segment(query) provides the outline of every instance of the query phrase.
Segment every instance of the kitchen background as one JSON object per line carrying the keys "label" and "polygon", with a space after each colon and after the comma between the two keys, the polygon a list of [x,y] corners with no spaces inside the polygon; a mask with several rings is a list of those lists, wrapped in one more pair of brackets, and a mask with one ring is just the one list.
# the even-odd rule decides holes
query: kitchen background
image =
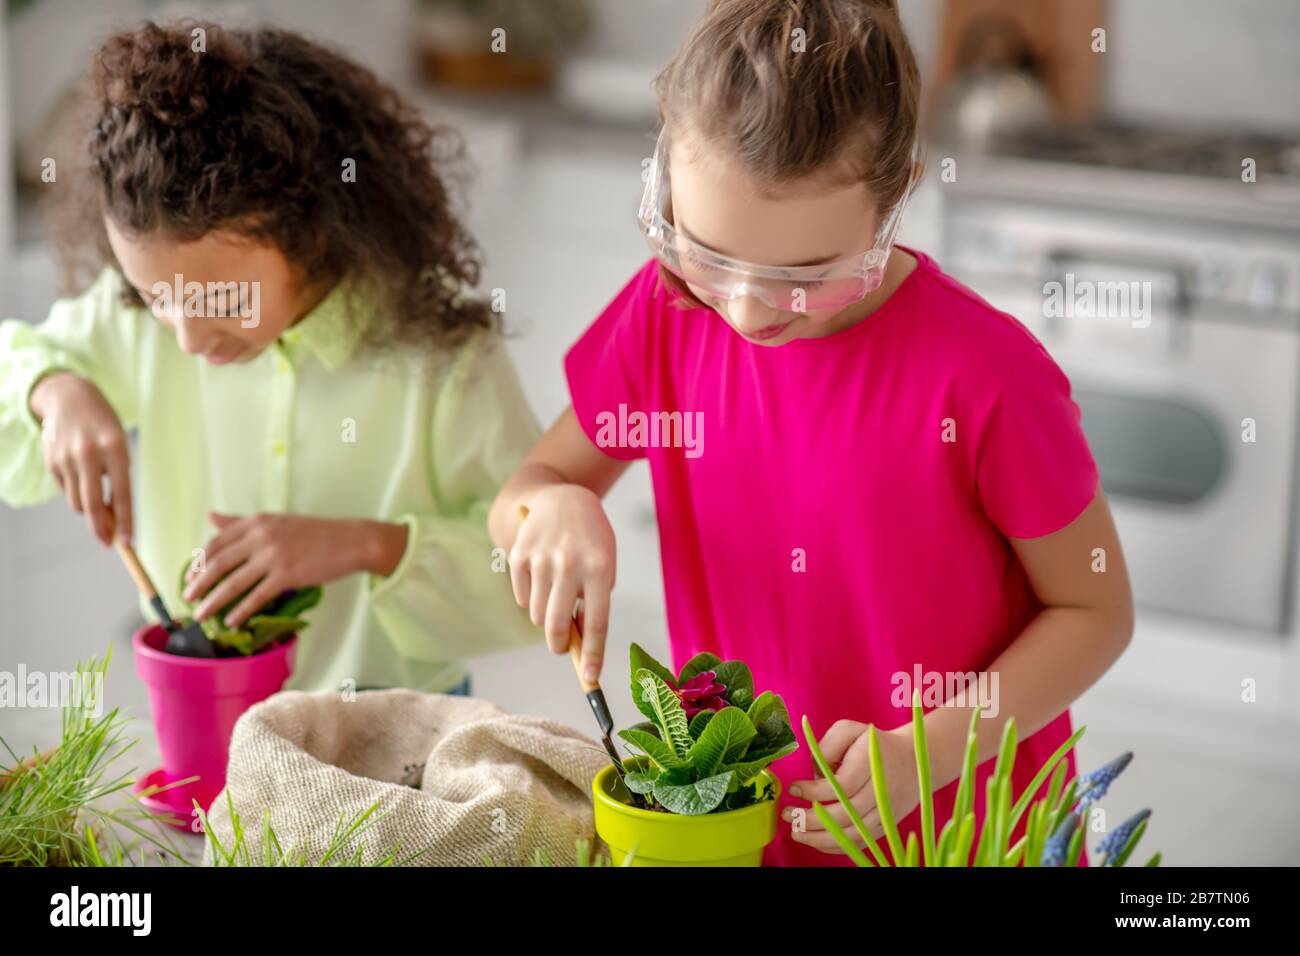
{"label": "kitchen background", "polygon": [[[1117,513],[1140,604],[1135,640],[1126,655],[1073,709],[1089,730],[1079,749],[1089,769],[1127,748],[1137,755],[1106,811],[1118,821],[1144,805],[1156,809],[1144,846],[1163,850],[1166,864],[1295,864],[1300,850],[1300,640],[1297,483],[1300,359],[1300,5],[1290,0],[1037,0],[902,0],[903,15],[927,81],[932,136],[927,177],[907,213],[901,241],[933,252],[950,272],[1031,326],[1070,374]],[[55,297],[56,277],[39,200],[41,160],[56,148],[62,99],[109,28],[146,18],[196,15],[224,22],[271,21],[336,45],[405,90],[430,113],[462,127],[477,171],[467,199],[469,221],[487,255],[484,288],[506,290],[512,353],[540,420],[550,422],[567,403],[560,362],[565,349],[647,255],[633,224],[641,163],[653,146],[652,78],[703,8],[703,0],[606,0],[506,3],[509,43],[539,54],[503,62],[486,51],[490,26],[467,13],[488,4],[431,0],[256,0],[168,4],[148,0],[11,0],[0,24],[0,314],[39,322]],[[138,615],[132,584],[115,556],[93,544],[83,522],[58,502],[22,512],[0,508],[0,669],[57,670],[114,645],[108,703],[129,707],[145,740],[132,759],[151,767],[147,703],[130,661],[128,636]],[[617,689],[629,641],[667,655],[661,581],[648,474],[636,468],[608,501],[621,549],[607,682]],[[590,717],[567,662],[534,650],[482,660],[474,670],[476,693],[518,711],[545,714],[589,730]],[[1149,328],[1101,319],[1043,319],[1043,282],[1066,277],[1150,281],[1155,303]],[[0,732],[17,750],[51,742],[55,712],[0,710]],[[621,724],[632,718],[621,694],[611,694]],[[1245,418],[1254,419],[1257,441],[1241,440]],[[1105,29],[1105,52],[1092,50],[1097,26]],[[1254,159],[1254,182],[1242,179],[1245,158]]]}

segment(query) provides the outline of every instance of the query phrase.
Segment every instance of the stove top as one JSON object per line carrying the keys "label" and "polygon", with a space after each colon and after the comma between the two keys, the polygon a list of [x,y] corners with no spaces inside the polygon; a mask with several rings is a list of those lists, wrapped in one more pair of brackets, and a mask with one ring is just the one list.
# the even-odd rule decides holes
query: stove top
{"label": "stove top", "polygon": [[1107,122],[1033,128],[1008,134],[991,145],[992,155],[1021,159],[1216,179],[1241,179],[1242,161],[1248,157],[1256,160],[1256,177],[1300,182],[1300,132],[1293,136],[1245,131],[1169,130]]}

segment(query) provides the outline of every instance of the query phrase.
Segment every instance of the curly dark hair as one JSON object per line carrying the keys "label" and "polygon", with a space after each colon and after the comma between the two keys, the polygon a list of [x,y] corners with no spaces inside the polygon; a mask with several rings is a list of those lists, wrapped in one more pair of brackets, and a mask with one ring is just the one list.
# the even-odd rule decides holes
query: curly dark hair
{"label": "curly dark hair", "polygon": [[[462,183],[466,169],[463,139],[450,127],[431,124],[370,71],[297,34],[272,28],[234,29],[194,20],[162,25],[152,22],[108,38],[94,58],[88,80],[88,160],[77,187],[63,191],[58,233],[66,284],[79,287],[86,271],[115,264],[103,224],[105,217],[126,234],[158,233],[188,242],[220,229],[273,244],[315,284],[358,278],[381,314],[368,325],[366,341],[374,350],[405,343],[434,353],[458,345],[479,329],[498,328],[497,315],[470,292],[481,274],[478,248],[457,217],[448,182]],[[355,181],[344,181],[345,161],[355,161]],[[127,285],[128,302],[144,304]]]}

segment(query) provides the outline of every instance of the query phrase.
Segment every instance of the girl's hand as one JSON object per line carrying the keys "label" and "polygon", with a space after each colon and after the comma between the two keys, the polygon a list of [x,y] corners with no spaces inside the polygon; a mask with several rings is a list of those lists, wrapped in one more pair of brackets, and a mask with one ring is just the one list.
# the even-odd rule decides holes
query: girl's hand
{"label": "girl's hand", "polygon": [[[132,534],[132,506],[129,467],[129,449],[126,434],[115,412],[95,384],[74,374],[64,372],[50,375],[40,380],[31,393],[29,403],[32,412],[42,425],[45,464],[75,513],[84,513],[94,536],[105,546],[111,544],[115,533],[128,542]],[[107,476],[111,503],[104,502],[103,481]]]}
{"label": "girl's hand", "polygon": [[[835,723],[819,741],[819,746],[844,790],[873,837],[880,841],[883,834],[871,776],[868,725],[854,721],[840,720]],[[896,729],[882,732],[877,729],[885,778],[888,782],[889,799],[895,822],[899,821],[919,805],[920,799],[911,722]],[[839,803],[828,779],[795,781],[790,788],[791,796],[821,803],[856,845],[864,845],[845,808]],[[844,852],[814,813],[805,810],[805,831],[792,831],[792,839],[828,853]],[[787,823],[795,820],[795,808],[787,808],[782,814]]]}
{"label": "girl's hand", "polygon": [[615,580],[615,536],[596,494],[585,487],[572,484],[554,484],[542,489],[526,502],[530,514],[519,530],[508,558],[516,603],[529,610],[533,624],[544,628],[550,650],[557,655],[568,651],[570,624],[578,597],[583,600],[583,675],[590,682],[599,678],[608,626],[610,596]]}
{"label": "girl's hand", "polygon": [[227,627],[238,628],[266,603],[285,590],[323,584],[362,570],[387,575],[396,567],[405,549],[406,526],[370,521],[322,518],[293,514],[266,514],[238,517],[212,512],[208,517],[219,530],[205,548],[202,571],[190,570],[183,596],[188,602],[203,598],[195,610],[194,619],[201,620],[220,610],[247,590],[251,592],[225,617]]}

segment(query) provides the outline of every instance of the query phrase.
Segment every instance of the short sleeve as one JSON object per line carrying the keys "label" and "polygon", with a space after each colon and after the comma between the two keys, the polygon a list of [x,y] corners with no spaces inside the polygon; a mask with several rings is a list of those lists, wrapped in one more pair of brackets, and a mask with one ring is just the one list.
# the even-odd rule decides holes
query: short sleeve
{"label": "short sleeve", "polygon": [[1059,531],[1077,518],[1096,496],[1099,473],[1082,428],[1080,410],[1072,398],[1068,378],[1040,345],[1010,373],[988,415],[979,443],[976,464],[976,487],[986,515],[1005,536],[1013,538],[1036,538]]}
{"label": "short sleeve", "polygon": [[648,343],[649,320],[656,307],[657,264],[652,260],[631,279],[567,353],[565,367],[573,408],[583,430],[594,445],[607,455],[622,460],[634,460],[645,456],[645,449],[618,440],[618,422],[627,422],[627,415],[634,411],[644,411],[650,363]]}

